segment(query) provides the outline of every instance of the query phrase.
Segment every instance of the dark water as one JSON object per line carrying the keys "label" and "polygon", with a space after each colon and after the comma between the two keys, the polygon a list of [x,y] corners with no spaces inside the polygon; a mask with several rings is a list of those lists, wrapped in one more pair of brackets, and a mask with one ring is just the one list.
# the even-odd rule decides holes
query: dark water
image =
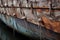
{"label": "dark water", "polygon": [[17,32],[18,31],[11,29],[13,28],[10,28],[0,20],[0,40],[39,40],[37,39],[33,39],[35,38],[28,37],[22,34]]}

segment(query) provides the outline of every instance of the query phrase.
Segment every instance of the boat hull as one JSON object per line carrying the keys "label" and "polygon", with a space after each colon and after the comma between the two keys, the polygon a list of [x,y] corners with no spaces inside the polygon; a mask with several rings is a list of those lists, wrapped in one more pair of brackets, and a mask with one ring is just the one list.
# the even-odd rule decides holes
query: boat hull
{"label": "boat hull", "polygon": [[[27,24],[23,22],[27,22],[25,20],[21,19],[17,19],[11,16],[6,15],[4,14],[0,14],[0,19],[6,24],[10,27],[14,29],[23,34],[30,36],[30,37],[34,37],[38,38],[39,36],[34,33],[32,33],[34,32],[28,29],[27,28]],[[24,28],[24,26],[25,26],[25,27]]]}
{"label": "boat hull", "polygon": [[58,37],[56,33],[46,29],[44,27],[33,24],[23,19],[19,19],[15,17],[9,16],[5,14],[0,14],[0,19],[6,24],[13,29],[14,29],[23,34],[30,37],[33,37],[41,39],[42,38],[46,38],[50,40],[57,39],[58,39]]}

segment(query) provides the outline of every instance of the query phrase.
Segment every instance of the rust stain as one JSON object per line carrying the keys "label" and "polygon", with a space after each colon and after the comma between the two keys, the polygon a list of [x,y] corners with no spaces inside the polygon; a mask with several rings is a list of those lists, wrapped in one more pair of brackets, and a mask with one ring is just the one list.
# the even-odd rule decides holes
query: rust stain
{"label": "rust stain", "polygon": [[55,32],[56,32],[60,33],[60,21],[49,20],[49,19],[44,16],[42,16],[42,21],[43,21],[46,28],[54,31]]}
{"label": "rust stain", "polygon": [[[41,17],[45,27],[48,29],[49,29],[55,32],[60,33],[60,21],[51,20],[46,17],[44,15]],[[39,9],[37,10],[39,13],[43,11]],[[46,11],[48,11],[47,9]],[[52,9],[51,11],[53,11]]]}
{"label": "rust stain", "polygon": [[49,10],[46,10],[46,12],[49,12]]}
{"label": "rust stain", "polygon": [[41,13],[43,11],[41,9],[37,9],[35,10]]}

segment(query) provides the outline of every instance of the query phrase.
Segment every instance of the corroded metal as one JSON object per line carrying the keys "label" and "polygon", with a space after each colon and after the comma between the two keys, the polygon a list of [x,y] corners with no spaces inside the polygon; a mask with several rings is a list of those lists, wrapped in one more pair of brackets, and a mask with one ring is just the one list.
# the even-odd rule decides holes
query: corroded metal
{"label": "corroded metal", "polygon": [[[55,0],[0,0],[0,12],[1,12],[1,17],[3,17],[3,18],[1,18],[7,24],[11,26],[14,26],[16,30],[17,29],[17,26],[21,26],[19,25],[20,23],[19,24],[16,24],[16,19],[15,18],[21,19],[26,21],[27,20],[28,22],[31,22],[31,23],[36,24],[39,26],[41,25],[41,26],[49,27],[49,26],[47,26],[48,24],[45,26],[44,22],[45,23],[45,20],[42,17],[47,17],[46,21],[48,19],[49,19],[48,22],[51,23],[51,21],[50,20],[52,20],[56,22],[56,21],[59,21],[60,22],[60,17],[59,16],[60,16],[60,5],[57,5],[60,4],[60,1],[59,0],[56,0],[56,1]],[[54,27],[53,29],[58,26],[58,25],[57,26],[53,26],[51,25],[51,26]],[[25,28],[20,29],[19,31]],[[60,33],[60,32],[57,31],[57,33]],[[51,30],[50,28],[46,28]],[[22,32],[26,32],[24,30]],[[3,15],[6,15],[6,16],[3,16]],[[31,27],[31,30],[33,30]],[[54,23],[53,25],[55,25]],[[54,30],[52,30],[53,32]],[[26,23],[24,24],[25,25]],[[27,27],[27,24],[26,27]],[[12,16],[10,17],[10,16]],[[46,22],[46,23],[48,23]],[[56,5],[55,4],[56,4]],[[5,18],[4,17],[5,17]],[[21,21],[21,20],[20,20]],[[7,23],[6,22],[7,22]],[[28,24],[29,25],[29,24]],[[60,26],[59,26],[60,27]],[[12,28],[13,28],[13,27]],[[27,29],[28,29],[28,28]],[[57,29],[56,29],[57,30]],[[34,30],[35,31],[35,30]],[[56,31],[55,31],[56,32]],[[27,34],[27,33],[26,34]]]}
{"label": "corroded metal", "polygon": [[[44,28],[44,27],[33,24],[25,20],[22,19],[14,18],[15,17],[7,16],[8,15],[0,14],[0,18],[5,24],[9,25],[9,27],[13,28],[12,28],[17,30],[17,32],[19,32],[26,35],[27,36],[38,38],[40,39],[41,36],[41,40],[42,38],[45,38],[49,40],[59,40],[60,39],[59,36],[55,34],[55,32],[52,31],[50,31]],[[41,30],[40,30],[40,27],[41,27]],[[43,33],[40,35],[40,33]],[[25,24],[26,21],[26,24]],[[9,17],[7,18],[7,17]],[[43,31],[41,32],[41,31]],[[5,22],[4,21],[5,21]]]}

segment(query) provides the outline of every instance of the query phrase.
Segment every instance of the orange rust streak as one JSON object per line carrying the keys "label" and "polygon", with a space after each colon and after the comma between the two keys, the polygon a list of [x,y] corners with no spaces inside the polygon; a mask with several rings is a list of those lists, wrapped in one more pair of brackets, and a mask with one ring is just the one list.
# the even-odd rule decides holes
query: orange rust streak
{"label": "orange rust streak", "polygon": [[41,13],[43,11],[41,9],[37,9],[35,10]]}
{"label": "orange rust streak", "polygon": [[46,28],[54,31],[60,33],[60,22],[54,21],[55,20],[50,20],[44,16],[42,17],[42,21],[43,21]]}
{"label": "orange rust streak", "polygon": [[[37,9],[35,10],[40,13],[44,10],[41,9]],[[44,11],[49,12],[49,10],[47,9]]]}
{"label": "orange rust streak", "polygon": [[[60,33],[60,21],[49,20],[49,19],[44,16],[41,17],[43,22],[44,22],[44,25],[46,28],[58,33]],[[40,13],[42,10],[38,9],[40,10],[36,10]]]}

